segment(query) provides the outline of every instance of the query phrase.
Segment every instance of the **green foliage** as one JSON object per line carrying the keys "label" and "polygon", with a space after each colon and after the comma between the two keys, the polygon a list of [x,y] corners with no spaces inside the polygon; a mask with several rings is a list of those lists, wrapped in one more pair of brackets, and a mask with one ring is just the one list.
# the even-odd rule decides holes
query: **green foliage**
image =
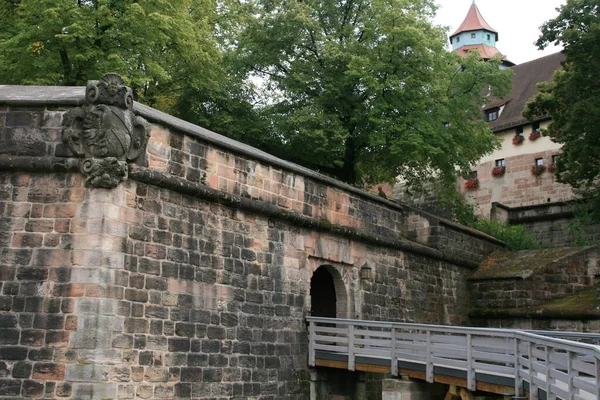
{"label": "green foliage", "polygon": [[431,24],[435,9],[433,0],[345,0],[330,2],[311,0],[18,0],[3,0],[0,5],[0,84],[81,85],[110,71],[121,74],[142,101],[295,162],[357,185],[392,181],[400,174],[410,186],[435,178],[452,183],[458,171],[467,171],[470,165],[499,145],[481,117],[481,105],[487,101],[487,93],[500,96],[507,92],[510,72],[497,69],[499,61],[482,62],[475,53],[464,59],[445,49],[446,31]]}
{"label": "green foliage", "polygon": [[[464,171],[484,154],[494,149],[497,143],[481,116],[481,104],[485,103],[488,90],[499,97],[507,92],[511,72],[498,70],[499,59],[485,64],[475,53],[464,59],[445,49],[446,30],[431,25],[436,6],[432,0],[351,0],[328,2],[313,0],[249,0],[226,9],[234,15],[233,34],[223,35],[224,61],[230,79],[217,99],[198,92],[188,98],[187,105],[195,101],[200,104],[182,115],[246,142],[264,144],[263,148],[285,158],[353,184],[375,183],[394,180],[399,174],[411,185],[436,177],[452,182],[458,169]],[[178,111],[186,107],[181,102]]]}
{"label": "green foliage", "polygon": [[464,196],[453,187],[444,188],[440,185],[436,186],[438,190],[438,194],[442,208],[448,210],[455,219],[461,224],[472,228],[477,220],[476,213],[476,206],[473,204],[465,200]]}
{"label": "green foliage", "polygon": [[218,76],[216,67],[219,54],[213,35],[216,4],[211,0],[16,0],[3,0],[0,4],[0,84],[83,85],[90,79],[97,79],[107,72],[115,72],[122,75],[146,103],[168,106],[183,87],[190,86],[211,90]]}
{"label": "green foliage", "polygon": [[[542,49],[552,42],[563,44],[566,58],[561,71],[556,72],[552,81],[538,85],[539,94],[528,103],[524,114],[528,119],[548,115],[553,119],[544,134],[551,137],[554,142],[562,144],[561,154],[558,159],[556,174],[559,181],[570,184],[585,196],[600,199],[598,180],[600,176],[600,81],[597,76],[600,62],[600,29],[599,4],[597,0],[569,0],[560,8],[558,16],[544,25],[537,45]],[[598,207],[594,207],[598,217]]]}
{"label": "green foliage", "polygon": [[593,214],[588,206],[581,203],[575,206],[574,218],[569,223],[569,229],[570,233],[573,238],[575,246],[586,246],[591,245],[589,240],[588,231],[594,223]]}
{"label": "green foliage", "polygon": [[531,250],[539,248],[539,245],[533,236],[521,225],[509,225],[501,221],[493,220],[479,219],[474,223],[473,227],[498,239],[506,243],[506,250],[512,251],[525,250]]}
{"label": "green foliage", "polygon": [[476,206],[466,201],[462,195],[456,190],[449,189],[440,194],[441,203],[445,209],[449,210],[460,224],[476,229],[506,243],[506,250],[511,251],[539,249],[539,245],[533,235],[529,232],[521,225],[509,225],[508,223],[496,220],[483,219],[476,216]]}

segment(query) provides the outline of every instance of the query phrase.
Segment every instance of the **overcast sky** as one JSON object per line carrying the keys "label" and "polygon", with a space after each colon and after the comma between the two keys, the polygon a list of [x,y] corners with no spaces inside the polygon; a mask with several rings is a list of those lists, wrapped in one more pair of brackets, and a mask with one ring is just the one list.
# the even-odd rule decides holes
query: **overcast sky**
{"label": "overcast sky", "polygon": [[[491,27],[499,33],[498,50],[511,61],[518,64],[556,52],[561,49],[554,47],[549,47],[542,52],[537,49],[534,43],[540,35],[539,26],[558,15],[555,9],[560,6],[566,4],[566,0],[475,0],[482,15]],[[434,22],[437,24],[450,27],[450,33],[454,32],[463,21],[473,0],[435,0],[440,7],[437,12],[437,16]]]}

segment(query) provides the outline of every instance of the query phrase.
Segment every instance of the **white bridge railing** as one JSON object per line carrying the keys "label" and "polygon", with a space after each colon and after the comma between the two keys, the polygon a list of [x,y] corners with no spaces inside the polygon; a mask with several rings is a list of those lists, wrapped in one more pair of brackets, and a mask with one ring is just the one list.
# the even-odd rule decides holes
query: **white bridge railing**
{"label": "white bridge railing", "polygon": [[316,360],[327,356],[345,360],[348,369],[354,371],[357,364],[373,362],[389,365],[392,374],[397,376],[399,368],[409,368],[416,365],[423,371],[428,382],[434,382],[434,374],[441,369],[459,371],[466,379],[468,390],[476,390],[478,377],[485,375],[514,381],[514,397],[521,397],[528,391],[530,399],[537,399],[543,390],[546,399],[583,400],[600,400],[600,347],[576,341],[583,339],[599,341],[600,335],[556,332],[556,339],[551,331],[540,332],[499,329],[473,328],[326,318],[308,317],[309,329],[309,365],[316,366]]}

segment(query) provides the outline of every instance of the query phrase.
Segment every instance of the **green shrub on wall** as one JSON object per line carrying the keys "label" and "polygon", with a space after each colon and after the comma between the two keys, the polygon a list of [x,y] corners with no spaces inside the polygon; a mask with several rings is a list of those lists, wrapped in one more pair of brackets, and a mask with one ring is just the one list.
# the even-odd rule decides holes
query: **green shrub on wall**
{"label": "green shrub on wall", "polygon": [[539,245],[531,233],[526,230],[523,225],[510,225],[504,222],[493,220],[480,219],[475,222],[473,227],[498,239],[505,242],[508,250],[512,251],[538,249]]}
{"label": "green shrub on wall", "polygon": [[439,194],[443,208],[450,211],[454,217],[456,221],[465,226],[471,227],[496,238],[506,243],[506,250],[511,251],[538,249],[539,245],[533,235],[521,225],[509,225],[508,223],[495,220],[481,219],[476,216],[476,206],[466,201],[458,191],[449,191]]}

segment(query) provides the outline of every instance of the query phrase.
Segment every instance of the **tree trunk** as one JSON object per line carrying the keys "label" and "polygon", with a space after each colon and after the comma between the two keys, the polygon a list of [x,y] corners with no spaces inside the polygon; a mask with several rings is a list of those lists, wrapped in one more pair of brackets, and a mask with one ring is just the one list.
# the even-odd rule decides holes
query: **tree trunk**
{"label": "tree trunk", "polygon": [[66,86],[70,86],[75,85],[75,83],[73,79],[72,70],[72,66],[67,53],[65,49],[61,49],[60,52],[61,61],[63,70],[63,74],[65,79],[65,84]]}

